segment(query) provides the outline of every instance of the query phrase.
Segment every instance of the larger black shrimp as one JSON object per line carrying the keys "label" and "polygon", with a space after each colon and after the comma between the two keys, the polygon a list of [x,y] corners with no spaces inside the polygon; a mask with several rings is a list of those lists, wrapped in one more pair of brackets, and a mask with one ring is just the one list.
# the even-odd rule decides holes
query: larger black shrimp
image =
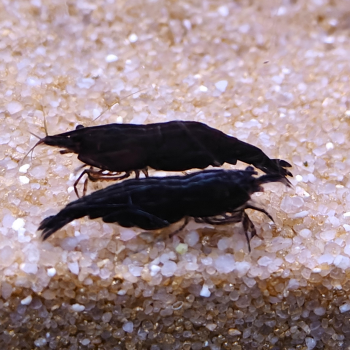
{"label": "larger black shrimp", "polygon": [[[288,162],[278,159],[270,159],[261,149],[199,122],[191,121],[173,121],[169,122],[142,125],[130,124],[109,124],[91,127],[78,126],[76,130],[42,138],[37,144],[44,144],[62,148],[61,153],[78,153],[78,159],[89,166],[99,168],[99,171],[88,169],[84,170],[77,180],[74,186],[77,194],[76,186],[83,175],[87,174],[90,180],[95,181],[102,179],[111,180],[127,178],[134,171],[137,178],[141,170],[147,175],[147,167],[158,170],[171,171],[183,171],[194,168],[203,169],[210,165],[218,167],[225,163],[236,164],[237,160],[250,164],[268,174],[278,174],[282,176],[293,176],[286,168],[291,166]],[[119,173],[124,175],[103,174],[104,171]]]}
{"label": "larger black shrimp", "polygon": [[112,185],[70,203],[56,215],[44,219],[39,226],[44,240],[71,221],[86,216],[91,219],[102,218],[103,222],[111,223],[115,222],[124,227],[137,227],[147,230],[154,230],[164,228],[185,218],[185,222],[181,229],[186,225],[190,216],[199,222],[217,225],[242,222],[250,250],[249,240],[256,234],[255,227],[244,210],[248,208],[257,210],[264,213],[272,220],[271,216],[265,210],[254,205],[250,200],[253,193],[263,191],[262,184],[272,182],[281,182],[289,186],[289,182],[282,174],[274,174],[264,175],[257,178],[252,176],[257,174],[251,166],[243,170],[208,170],[190,174],[185,176],[151,177],[140,179],[133,179]]}

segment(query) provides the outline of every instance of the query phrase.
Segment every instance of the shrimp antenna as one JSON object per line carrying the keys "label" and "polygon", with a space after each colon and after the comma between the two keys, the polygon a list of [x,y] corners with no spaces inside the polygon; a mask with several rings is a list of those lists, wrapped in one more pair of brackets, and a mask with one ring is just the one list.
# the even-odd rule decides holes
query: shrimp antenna
{"label": "shrimp antenna", "polygon": [[118,101],[110,105],[107,105],[107,108],[103,111],[102,112],[99,116],[98,116],[92,121],[96,121],[99,118],[106,112],[111,109],[114,105],[118,104],[121,100],[123,100],[127,98],[144,90],[148,89],[149,88],[144,88],[142,89],[141,89],[135,92],[129,94],[120,99],[118,99]]}
{"label": "shrimp antenna", "polygon": [[[40,106],[40,107],[36,108],[41,111],[42,111],[44,120],[44,125],[45,135],[48,136],[47,120],[45,111],[42,105],[38,100],[34,98]],[[32,135],[38,137],[35,134],[31,133]],[[41,139],[40,137],[39,139]]]}
{"label": "shrimp antenna", "polygon": [[[44,119],[44,128],[46,136],[48,136],[48,132],[46,115],[44,109],[42,105],[40,104],[41,107],[38,109],[42,111]],[[35,134],[31,133],[32,135],[38,137]]]}
{"label": "shrimp antenna", "polygon": [[42,140],[42,138],[41,138],[37,135],[32,132],[29,132],[31,135],[39,139],[40,140]]}
{"label": "shrimp antenna", "polygon": [[[44,142],[42,138],[35,134],[31,132],[29,132],[31,135],[39,139],[39,141],[26,153],[24,157],[20,162],[19,164],[22,165],[30,153],[32,153],[31,156],[31,162],[32,160],[33,152],[36,147]],[[38,108],[43,112],[44,120],[44,127],[46,136],[48,136],[47,125],[46,115],[43,108],[41,104],[40,103],[41,107],[42,108]]]}
{"label": "shrimp antenna", "polygon": [[43,109],[42,109],[44,120],[44,127],[46,136],[48,136],[47,122],[46,115]]}
{"label": "shrimp antenna", "polygon": [[[24,158],[20,161],[20,165],[22,165],[27,157],[28,157],[29,153],[33,152],[37,145],[42,144],[44,142],[43,139],[31,132],[30,133],[31,135],[39,139],[39,141],[25,154]],[[32,153],[31,155],[31,162],[32,160]]]}

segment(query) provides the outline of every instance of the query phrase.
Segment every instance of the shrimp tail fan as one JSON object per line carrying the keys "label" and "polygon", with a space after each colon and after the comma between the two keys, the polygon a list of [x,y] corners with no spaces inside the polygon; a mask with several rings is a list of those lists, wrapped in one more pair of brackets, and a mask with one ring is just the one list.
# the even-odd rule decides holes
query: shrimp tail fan
{"label": "shrimp tail fan", "polygon": [[284,184],[289,187],[291,187],[291,185],[290,181],[281,174],[268,174],[266,175],[260,176],[257,180],[259,185],[267,183],[276,182],[280,182]]}
{"label": "shrimp tail fan", "polygon": [[44,219],[40,224],[38,230],[42,232],[41,236],[44,241],[55,232],[63,227],[67,224],[74,220],[82,217],[86,215],[86,211],[84,210],[84,206],[80,205],[74,205],[76,206],[69,205],[63,209],[57,214],[53,216],[50,216]]}

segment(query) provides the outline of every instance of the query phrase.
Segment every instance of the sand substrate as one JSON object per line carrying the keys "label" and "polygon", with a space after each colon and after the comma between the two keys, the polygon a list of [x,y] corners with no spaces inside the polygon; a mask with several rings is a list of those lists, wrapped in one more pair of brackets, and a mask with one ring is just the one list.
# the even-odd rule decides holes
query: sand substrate
{"label": "sand substrate", "polygon": [[[289,349],[350,349],[350,236],[349,126],[350,110],[350,41],[349,3],[343,0],[239,1],[150,1],[95,1],[2,0],[0,14],[0,97],[0,193],[0,344],[3,349],[194,349]],[[146,233],[86,219],[76,220],[42,243],[37,228],[42,219],[56,213],[69,202],[76,199],[73,187],[79,165],[76,155],[60,154],[59,149],[40,145],[23,161],[24,155],[38,140],[29,133],[45,136],[44,114],[49,135],[72,130],[79,124],[89,126],[110,123],[148,123],[175,120],[194,120],[203,122],[261,148],[269,157],[285,159],[293,165],[293,188],[288,189],[281,184],[265,184],[265,192],[254,196],[254,201],[268,210],[275,220],[274,224],[260,213],[248,211],[260,235],[251,241],[252,251],[249,255],[241,224],[216,227],[191,223],[180,235],[168,240],[163,232]],[[106,184],[89,183],[89,192]]]}

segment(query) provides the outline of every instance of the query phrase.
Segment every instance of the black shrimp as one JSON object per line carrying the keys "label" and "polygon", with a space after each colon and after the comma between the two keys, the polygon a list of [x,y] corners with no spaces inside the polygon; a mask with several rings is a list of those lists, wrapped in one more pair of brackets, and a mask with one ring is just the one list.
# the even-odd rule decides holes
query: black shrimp
{"label": "black shrimp", "polygon": [[[289,163],[280,159],[271,159],[260,149],[250,144],[228,135],[203,123],[192,121],[170,121],[170,122],[141,125],[133,124],[109,124],[91,127],[78,126],[75,130],[42,138],[33,148],[40,144],[44,144],[62,148],[61,153],[76,153],[81,161],[92,168],[83,171],[74,184],[75,192],[79,198],[76,186],[85,173],[91,181],[106,180],[118,180],[127,178],[135,171],[137,179],[141,170],[148,177],[147,169],[152,168],[156,170],[171,171],[183,171],[195,168],[204,169],[210,165],[218,167],[225,163],[236,164],[238,160],[254,166],[267,174],[278,174],[282,176],[293,176],[286,168],[291,167]],[[84,184],[84,195],[86,192],[87,182]],[[96,170],[91,167],[101,169]]]}
{"label": "black shrimp", "polygon": [[248,167],[244,170],[210,170],[202,171],[183,176],[155,177],[128,180],[115,184],[74,201],[70,203],[56,215],[44,219],[39,226],[44,240],[73,220],[87,216],[91,219],[101,218],[105,223],[116,223],[124,227],[138,227],[145,230],[155,230],[163,228],[184,219],[184,224],[174,234],[183,229],[191,217],[197,222],[219,225],[242,222],[250,251],[250,239],[256,235],[254,225],[245,212],[245,209],[253,209],[264,213],[273,221],[267,211],[254,205],[251,200],[251,195],[256,192],[263,191],[262,184],[273,182],[281,182],[289,186],[289,181],[281,174],[270,174],[257,177],[252,176],[257,174],[252,167]]}

